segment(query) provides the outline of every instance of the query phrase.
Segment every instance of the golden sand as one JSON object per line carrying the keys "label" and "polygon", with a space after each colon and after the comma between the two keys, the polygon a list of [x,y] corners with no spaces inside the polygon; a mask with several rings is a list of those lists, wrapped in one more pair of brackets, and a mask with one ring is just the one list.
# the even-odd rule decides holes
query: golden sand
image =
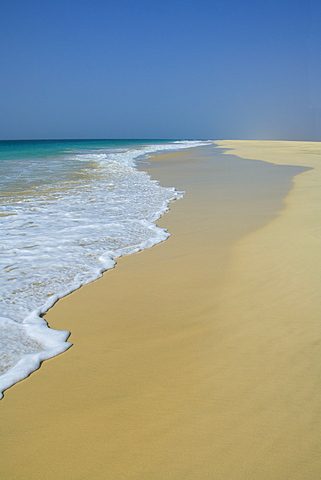
{"label": "golden sand", "polygon": [[218,143],[240,157],[258,159],[279,164],[314,167],[296,176],[285,206],[278,216],[260,205],[260,216],[223,204],[218,211],[211,185],[215,172],[201,155],[194,159],[190,154],[156,157],[158,165],[149,171],[162,182],[186,190],[185,198],[176,202],[158,224],[169,229],[172,235],[166,242],[153,248],[119,260],[116,268],[102,278],[59,301],[46,317],[52,328],[71,330],[73,346],[67,353],[46,362],[39,371],[7,391],[1,403],[1,478],[6,479],[219,480],[259,479],[266,480],[319,479],[321,475],[321,333],[320,325],[321,144],[296,142],[225,142]]}

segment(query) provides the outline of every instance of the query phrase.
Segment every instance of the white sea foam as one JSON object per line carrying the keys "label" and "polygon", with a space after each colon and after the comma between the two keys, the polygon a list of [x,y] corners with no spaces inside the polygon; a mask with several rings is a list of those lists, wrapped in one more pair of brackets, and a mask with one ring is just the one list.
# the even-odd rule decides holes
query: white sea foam
{"label": "white sea foam", "polygon": [[84,162],[85,168],[67,173],[57,184],[36,185],[22,194],[8,195],[3,200],[0,234],[0,266],[3,273],[0,282],[1,299],[0,340],[0,393],[37,369],[42,361],[65,351],[71,344],[67,342],[69,333],[50,329],[41,317],[58,299],[101,276],[102,272],[114,266],[116,258],[150,247],[166,239],[170,234],[153,223],[168,209],[168,203],[182,195],[174,189],[162,187],[145,173],[135,168],[135,159],[160,151],[201,146],[204,142],[177,142],[169,144],[152,145],[136,148],[103,149],[73,153],[67,152],[60,163],[56,158],[54,168],[63,168],[63,161]]}

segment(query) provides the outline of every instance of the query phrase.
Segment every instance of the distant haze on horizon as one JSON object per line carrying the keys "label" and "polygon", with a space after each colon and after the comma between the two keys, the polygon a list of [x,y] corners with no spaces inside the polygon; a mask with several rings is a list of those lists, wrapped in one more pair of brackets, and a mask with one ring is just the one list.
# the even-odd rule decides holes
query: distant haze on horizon
{"label": "distant haze on horizon", "polygon": [[110,138],[223,139],[260,139],[321,141],[321,3],[316,0],[243,1],[165,0],[161,2],[122,0],[118,2],[107,0],[58,0],[54,2],[46,0],[2,0],[0,23],[1,74],[0,79],[0,139]]}

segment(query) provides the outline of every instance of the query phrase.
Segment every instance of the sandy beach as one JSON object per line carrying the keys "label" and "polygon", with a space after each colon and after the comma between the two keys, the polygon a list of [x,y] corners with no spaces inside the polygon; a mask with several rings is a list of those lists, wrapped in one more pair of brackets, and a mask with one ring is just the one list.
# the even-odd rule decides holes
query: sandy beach
{"label": "sandy beach", "polygon": [[172,233],[168,240],[150,249],[119,259],[115,268],[105,273],[103,277],[60,300],[45,317],[52,328],[71,331],[72,348],[65,353],[44,363],[39,370],[7,391],[1,403],[1,479],[30,479],[187,480],[272,480],[319,479],[321,475],[321,333],[320,325],[321,247],[321,143],[296,142],[228,141],[214,142],[222,148],[207,147],[154,156],[143,168],[162,184],[186,191],[184,198],[174,202],[157,224]]}

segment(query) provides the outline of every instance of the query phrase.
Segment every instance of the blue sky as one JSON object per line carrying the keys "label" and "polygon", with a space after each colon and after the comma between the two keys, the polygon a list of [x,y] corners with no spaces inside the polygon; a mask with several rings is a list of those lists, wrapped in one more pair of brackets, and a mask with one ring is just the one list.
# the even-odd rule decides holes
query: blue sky
{"label": "blue sky", "polygon": [[138,0],[28,0],[2,0],[0,14],[0,139],[85,138],[135,138],[272,139],[321,140],[321,2],[314,0],[247,0],[191,0],[152,1]]}

